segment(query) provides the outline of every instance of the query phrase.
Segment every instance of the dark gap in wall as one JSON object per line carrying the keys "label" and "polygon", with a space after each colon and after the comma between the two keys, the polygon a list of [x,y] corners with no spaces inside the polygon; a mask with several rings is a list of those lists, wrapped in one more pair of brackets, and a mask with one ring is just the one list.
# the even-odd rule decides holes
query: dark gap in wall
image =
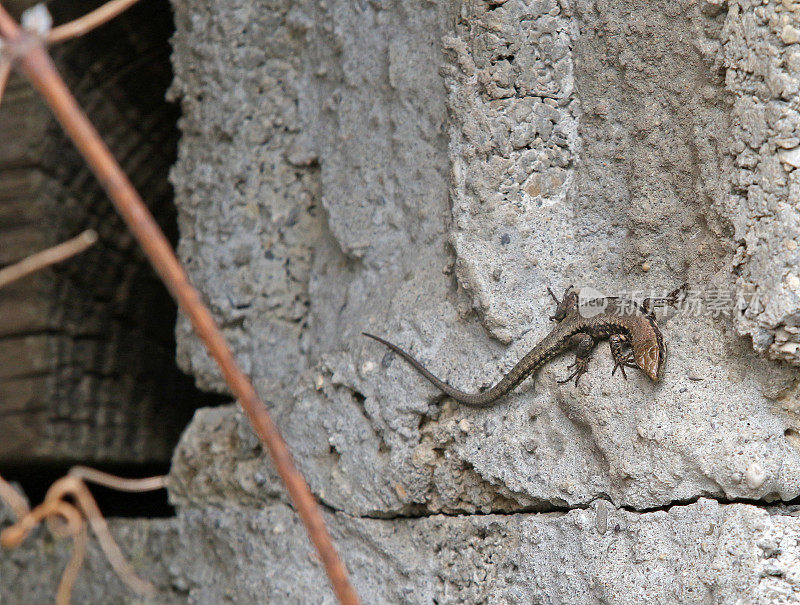
{"label": "dark gap in wall", "polygon": [[[87,486],[96,500],[101,511],[105,517],[139,518],[163,518],[175,516],[174,508],[169,504],[166,489],[161,489],[149,492],[133,493],[117,491],[87,482]],[[22,488],[32,507],[37,505],[43,501],[47,491],[53,483],[67,474],[71,465],[4,465],[2,474],[5,480],[17,483]],[[99,470],[126,478],[141,478],[166,474],[169,470],[169,464],[150,464],[146,465],[128,464],[117,465],[111,464],[92,465]]]}
{"label": "dark gap in wall", "polygon": [[[35,169],[45,176],[54,204],[42,227],[59,242],[89,227],[98,230],[102,240],[89,252],[54,268],[50,300],[52,362],[47,372],[47,395],[38,406],[45,411],[29,414],[38,424],[22,431],[20,442],[31,441],[36,450],[18,446],[0,455],[0,475],[19,483],[33,504],[40,502],[49,486],[75,464],[82,464],[130,478],[168,473],[172,449],[197,408],[231,402],[229,397],[197,390],[193,378],[182,373],[175,362],[176,306],[106,196],[54,121],[43,140],[31,145],[39,159]],[[168,174],[177,157],[179,107],[166,101],[165,93],[172,80],[170,37],[175,30],[168,0],[152,0],[137,4],[115,20],[77,40],[52,49],[55,62],[76,97],[140,193],[174,247],[178,239],[177,212]],[[106,517],[163,517],[173,514],[164,490],[141,494],[120,493],[97,486],[90,487]],[[63,23],[102,5],[105,0],[80,1],[53,0],[47,3],[56,24]]]}

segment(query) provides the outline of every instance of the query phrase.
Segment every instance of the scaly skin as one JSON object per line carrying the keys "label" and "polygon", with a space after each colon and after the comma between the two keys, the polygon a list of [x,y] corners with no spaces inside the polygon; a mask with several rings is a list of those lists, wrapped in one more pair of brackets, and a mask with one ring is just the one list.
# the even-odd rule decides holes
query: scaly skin
{"label": "scaly skin", "polygon": [[[611,351],[615,361],[614,372],[619,367],[625,376],[624,367],[639,367],[654,381],[659,381],[666,358],[666,347],[651,308],[654,304],[675,304],[680,292],[686,289],[686,283],[658,302],[647,298],[641,306],[622,305],[614,298],[607,299],[606,309],[589,318],[580,315],[578,307],[578,295],[570,286],[565,293],[564,298],[560,301],[550,292],[557,303],[556,314],[550,319],[557,320],[557,325],[496,384],[482,393],[468,393],[455,388],[435,376],[411,355],[396,345],[379,337],[364,332],[364,335],[377,340],[402,357],[442,392],[463,404],[473,407],[489,407],[548,361],[570,348],[576,349],[575,371],[561,383],[575,378],[576,387],[581,376],[586,372],[592,349],[599,340],[610,339]],[[622,352],[623,343],[631,346],[631,353],[625,356]]]}

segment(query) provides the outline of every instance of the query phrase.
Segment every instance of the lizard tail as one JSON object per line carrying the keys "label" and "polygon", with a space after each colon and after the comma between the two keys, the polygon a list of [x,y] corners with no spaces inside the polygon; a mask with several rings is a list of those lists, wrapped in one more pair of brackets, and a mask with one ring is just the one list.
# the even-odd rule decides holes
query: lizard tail
{"label": "lizard tail", "polygon": [[381,343],[400,356],[428,380],[437,388],[444,393],[462,404],[473,407],[488,407],[494,404],[496,399],[513,387],[512,384],[499,393],[497,387],[491,389],[482,393],[477,394],[473,394],[462,391],[451,386],[434,375],[429,371],[417,360],[411,355],[396,345],[380,337],[364,332],[362,334]]}

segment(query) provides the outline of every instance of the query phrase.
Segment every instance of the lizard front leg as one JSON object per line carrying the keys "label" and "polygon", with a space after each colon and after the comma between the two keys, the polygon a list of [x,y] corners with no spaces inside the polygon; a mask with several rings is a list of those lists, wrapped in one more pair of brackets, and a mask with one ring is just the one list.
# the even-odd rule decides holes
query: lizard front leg
{"label": "lizard front leg", "polygon": [[595,341],[591,335],[584,333],[577,333],[570,338],[570,346],[576,348],[576,356],[575,360],[568,368],[576,368],[567,378],[558,381],[559,385],[568,382],[575,377],[575,386],[577,387],[580,377],[586,373],[591,356],[591,352],[595,345]]}
{"label": "lizard front leg", "polygon": [[609,338],[609,344],[612,356],[615,362],[612,372],[612,377],[618,368],[627,381],[627,377],[625,371],[625,367],[638,368],[631,351],[623,353],[623,346],[629,343],[629,338],[623,334],[612,334]]}

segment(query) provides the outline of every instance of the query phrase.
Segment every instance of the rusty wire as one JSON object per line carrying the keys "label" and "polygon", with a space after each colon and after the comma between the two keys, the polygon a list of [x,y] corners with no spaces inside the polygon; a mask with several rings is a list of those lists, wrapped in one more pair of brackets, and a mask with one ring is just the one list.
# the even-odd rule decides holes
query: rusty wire
{"label": "rusty wire", "polygon": [[361,601],[349,580],[348,573],[335,548],[317,503],[307,483],[296,467],[286,444],[250,381],[236,363],[232,352],[208,309],[203,303],[198,292],[191,284],[169,243],[135,189],[77,103],[45,50],[43,39],[22,29],[0,4],[0,36],[8,53],[49,105],[64,129],[95,174],[169,290],[191,322],[195,331],[219,366],[225,379],[247,416],[254,430],[269,453],[312,542],[316,548],[335,593],[342,605],[356,605]]}
{"label": "rusty wire", "polygon": [[[56,605],[68,605],[74,583],[81,568],[85,557],[87,542],[87,525],[92,529],[106,557],[121,580],[137,593],[150,597],[155,596],[155,587],[149,582],[140,578],[125,558],[112,536],[104,517],[83,479],[102,484],[119,490],[133,492],[150,491],[165,487],[166,478],[162,476],[139,479],[126,479],[84,467],[75,467],[64,477],[53,483],[41,504],[31,510],[21,494],[0,476],[0,496],[14,511],[18,521],[0,532],[0,547],[9,548],[18,548],[36,526],[45,520],[52,534],[60,538],[73,538],[73,547],[70,559],[62,574],[56,597]],[[72,498],[73,502],[65,501],[66,496]]]}
{"label": "rusty wire", "polygon": [[10,283],[53,264],[61,262],[84,251],[93,245],[98,239],[97,233],[92,230],[87,230],[73,238],[55,246],[29,256],[15,264],[0,269],[0,288]]}
{"label": "rusty wire", "polygon": [[0,497],[11,509],[17,519],[22,518],[30,512],[30,507],[25,497],[21,494],[9,483],[0,476]]}
{"label": "rusty wire", "polygon": [[0,56],[0,100],[1,102],[5,91],[11,71],[12,67],[10,61]]}
{"label": "rusty wire", "polygon": [[135,492],[141,492],[155,490],[163,488],[167,486],[166,476],[156,476],[139,479],[121,479],[120,477],[88,467],[82,466],[75,466],[70,469],[68,475],[118,491]]}
{"label": "rusty wire", "polygon": [[84,524],[73,538],[73,545],[72,554],[69,561],[62,574],[56,594],[56,605],[69,605],[74,584],[81,569],[86,555],[88,539],[88,533]]}
{"label": "rusty wire", "polygon": [[[119,547],[113,539],[106,521],[89,490],[80,478],[71,474],[56,481],[49,489],[46,495],[44,503],[55,502],[63,502],[64,496],[70,496],[74,499],[75,505],[80,511],[93,531],[106,557],[119,577],[137,593],[152,597],[155,595],[155,587],[149,582],[138,577],[133,568],[125,558]],[[49,526],[53,533],[58,534],[59,528],[54,517]],[[127,491],[149,491],[155,488],[147,487],[143,490],[138,489],[133,485]],[[119,482],[130,481],[120,478],[116,478]],[[73,531],[68,535],[76,535]]]}
{"label": "rusty wire", "polygon": [[79,18],[62,25],[53,28],[46,36],[46,41],[51,44],[61,42],[76,37],[78,37],[96,28],[117,16],[139,1],[140,0],[111,0],[98,8]]}
{"label": "rusty wire", "polygon": [[[15,548],[21,544],[33,528],[43,520],[47,521],[52,533],[58,537],[71,537],[73,541],[72,554],[60,580],[56,595],[56,605],[68,605],[75,581],[84,561],[87,545],[87,523],[92,527],[104,552],[121,579],[138,593],[151,596],[155,593],[154,587],[137,576],[125,559],[110,533],[99,509],[84,482],[89,481],[122,491],[148,491],[163,488],[167,479],[162,476],[139,479],[125,479],[86,467],[73,467],[69,474],[52,485],[43,503],[31,510],[25,497],[0,476],[0,498],[12,511],[17,519],[16,523],[0,532],[0,547]],[[0,287],[83,252],[98,240],[97,233],[88,229],[76,237],[28,257],[17,263],[0,270]],[[66,495],[73,497],[77,505],[64,501]],[[62,519],[60,525],[54,519]]]}

